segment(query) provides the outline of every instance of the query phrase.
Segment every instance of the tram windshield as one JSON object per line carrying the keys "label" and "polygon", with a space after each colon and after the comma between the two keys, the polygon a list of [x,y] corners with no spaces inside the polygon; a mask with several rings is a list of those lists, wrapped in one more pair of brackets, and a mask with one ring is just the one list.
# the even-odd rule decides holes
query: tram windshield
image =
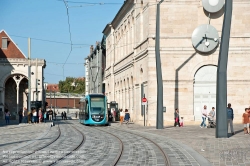
{"label": "tram windshield", "polygon": [[105,98],[103,97],[91,97],[90,100],[90,106],[91,114],[104,114],[105,108]]}

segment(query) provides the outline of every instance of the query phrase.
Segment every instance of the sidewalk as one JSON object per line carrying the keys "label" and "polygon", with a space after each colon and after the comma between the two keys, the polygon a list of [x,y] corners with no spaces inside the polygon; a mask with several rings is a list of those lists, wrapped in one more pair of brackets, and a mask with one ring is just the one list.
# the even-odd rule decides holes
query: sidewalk
{"label": "sidewalk", "polygon": [[[144,133],[148,133],[155,134],[160,136],[164,136],[169,142],[175,142],[179,144],[183,149],[187,150],[190,148],[194,150],[201,155],[211,163],[211,165],[225,166],[230,165],[246,166],[250,166],[250,135],[244,135],[243,128],[242,124],[234,124],[234,129],[236,133],[235,135],[229,134],[229,138],[215,138],[215,128],[200,128],[199,125],[189,125],[182,127],[165,126],[165,128],[159,130],[154,127],[145,127],[134,124],[129,126],[129,128],[123,128],[126,130],[128,129],[132,131],[143,131]],[[114,127],[118,124],[113,124]]]}

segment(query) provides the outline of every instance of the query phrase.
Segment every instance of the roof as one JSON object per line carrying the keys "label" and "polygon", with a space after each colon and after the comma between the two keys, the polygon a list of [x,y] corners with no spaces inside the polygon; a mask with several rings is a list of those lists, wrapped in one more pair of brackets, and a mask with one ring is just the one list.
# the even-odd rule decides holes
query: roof
{"label": "roof", "polygon": [[[25,55],[18,47],[13,41],[9,35],[3,30],[1,30],[0,33],[0,58],[25,58],[26,60],[26,56]],[[8,40],[8,47],[7,49],[3,49],[1,48],[2,46],[2,38],[3,38],[6,37],[8,38],[7,42]]]}

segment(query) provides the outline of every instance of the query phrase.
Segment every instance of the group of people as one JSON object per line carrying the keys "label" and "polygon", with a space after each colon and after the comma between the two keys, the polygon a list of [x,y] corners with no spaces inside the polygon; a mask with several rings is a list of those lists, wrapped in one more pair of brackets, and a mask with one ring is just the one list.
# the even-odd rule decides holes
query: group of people
{"label": "group of people", "polygon": [[[53,120],[53,115],[55,120],[56,120],[56,116],[57,116],[56,112],[53,113],[53,111],[51,109],[47,111],[45,111],[43,112],[41,108],[39,108],[38,113],[36,109],[32,109],[30,113],[28,111],[26,107],[23,107],[23,109],[20,109],[18,113],[19,115],[19,123],[28,123],[30,121],[34,124],[45,122],[45,124],[47,119],[51,121]],[[8,119],[10,118],[7,118],[6,123],[6,125],[9,120]],[[8,116],[8,114],[6,114],[7,116]],[[9,113],[9,117],[10,115]]]}
{"label": "group of people", "polygon": [[178,108],[175,109],[174,118],[174,126],[177,127],[183,127],[184,125],[184,121],[183,123],[184,117],[181,117],[180,119],[179,110]]}
{"label": "group of people", "polygon": [[[207,106],[205,104],[204,107],[201,113],[202,113],[202,121],[200,127],[202,128],[204,128],[202,127],[207,128],[206,122],[206,118],[209,117],[213,119],[214,122],[215,120],[215,109],[213,106],[212,109],[208,114]],[[233,128],[233,124],[234,114],[231,104],[232,103],[228,103],[227,107],[226,111],[227,109],[227,120],[229,127],[230,125],[231,134],[234,135],[235,133]]]}
{"label": "group of people", "polygon": [[124,112],[121,108],[120,111],[120,125],[122,125],[125,120],[126,124],[128,124],[130,117],[130,113],[129,115],[128,109],[124,109],[126,110]]}
{"label": "group of people", "polygon": [[62,120],[67,120],[67,115],[65,111],[61,113],[61,116]]}

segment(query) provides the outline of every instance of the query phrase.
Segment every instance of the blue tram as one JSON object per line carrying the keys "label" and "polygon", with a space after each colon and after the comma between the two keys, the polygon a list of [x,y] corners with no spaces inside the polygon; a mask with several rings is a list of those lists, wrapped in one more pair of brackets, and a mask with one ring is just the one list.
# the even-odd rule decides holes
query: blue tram
{"label": "blue tram", "polygon": [[80,101],[79,120],[80,123],[87,125],[108,125],[108,118],[107,103],[107,99],[105,95],[101,94],[88,94],[90,95],[86,95],[84,99],[83,97]]}

